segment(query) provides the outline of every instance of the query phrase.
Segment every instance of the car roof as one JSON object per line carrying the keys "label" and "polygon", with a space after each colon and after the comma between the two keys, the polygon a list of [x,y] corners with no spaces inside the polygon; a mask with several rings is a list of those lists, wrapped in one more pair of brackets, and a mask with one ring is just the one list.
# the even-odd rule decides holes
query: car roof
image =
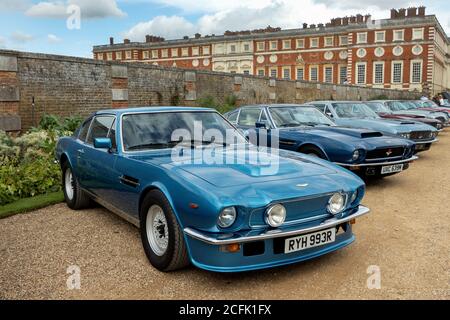
{"label": "car roof", "polygon": [[308,104],[319,103],[364,103],[364,101],[359,101],[343,100],[322,100],[320,101],[312,101],[308,102]]}
{"label": "car roof", "polygon": [[182,106],[146,106],[144,107],[134,107],[115,109],[110,109],[100,110],[95,113],[96,115],[103,114],[114,114],[118,115],[126,113],[151,113],[166,112],[195,111],[216,111],[215,109],[211,108],[192,107]]}
{"label": "car roof", "polygon": [[248,105],[244,105],[239,108],[248,107],[268,107],[275,108],[280,107],[297,106],[308,107],[312,107],[312,106],[305,103],[303,104],[289,103],[286,103],[282,104],[262,104]]}

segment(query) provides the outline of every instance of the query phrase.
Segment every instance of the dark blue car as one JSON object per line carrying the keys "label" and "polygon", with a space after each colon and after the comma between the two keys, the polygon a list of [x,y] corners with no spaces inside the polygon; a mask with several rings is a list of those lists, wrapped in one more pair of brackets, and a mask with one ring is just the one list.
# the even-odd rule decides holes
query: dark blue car
{"label": "dark blue car", "polygon": [[251,138],[253,133],[258,145],[262,144],[260,134],[262,129],[268,135],[267,139],[269,146],[274,135],[280,148],[307,154],[328,160],[353,171],[368,176],[386,176],[408,169],[409,163],[418,158],[414,154],[415,143],[409,140],[385,135],[377,131],[361,129],[339,127],[321,112],[312,106],[288,104],[277,104],[275,105],[262,105],[244,106],[226,114],[227,119],[244,131]]}
{"label": "dark blue car", "polygon": [[223,272],[242,271],[279,266],[313,258],[339,249],[353,242],[352,223],[370,210],[360,204],[365,192],[364,182],[352,173],[327,161],[284,150],[261,148],[248,143],[244,136],[217,112],[211,109],[182,107],[146,107],[100,111],[87,118],[73,136],[59,139],[56,150],[56,159],[61,164],[63,189],[66,203],[72,209],[83,209],[93,200],[139,227],[144,250],[151,264],[160,270],[167,271],[181,268],[190,263],[204,269]]}

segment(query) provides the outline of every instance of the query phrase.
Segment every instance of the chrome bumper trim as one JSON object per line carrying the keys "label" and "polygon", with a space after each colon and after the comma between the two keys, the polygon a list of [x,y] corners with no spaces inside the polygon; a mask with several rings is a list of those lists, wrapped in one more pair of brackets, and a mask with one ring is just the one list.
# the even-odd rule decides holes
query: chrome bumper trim
{"label": "chrome bumper trim", "polygon": [[302,229],[283,231],[280,229],[274,229],[258,235],[250,236],[233,237],[234,235],[228,238],[219,239],[207,235],[200,231],[190,228],[184,228],[184,233],[195,239],[214,245],[224,245],[234,243],[242,243],[269,239],[283,237],[300,235],[322,230],[325,229],[336,226],[367,214],[371,210],[368,208],[360,205],[357,212],[351,215],[341,219],[333,218],[325,221],[319,225]]}
{"label": "chrome bumper trim", "polygon": [[345,167],[361,167],[376,166],[393,165],[395,164],[408,163],[416,160],[420,157],[416,156],[412,156],[411,158],[399,160],[397,161],[392,161],[377,163],[378,162],[372,163],[350,164],[340,163],[336,163],[335,161],[335,164]]}
{"label": "chrome bumper trim", "polygon": [[417,144],[425,144],[434,143],[439,141],[439,139],[433,139],[435,140],[427,141],[417,141],[411,140],[413,141]]}

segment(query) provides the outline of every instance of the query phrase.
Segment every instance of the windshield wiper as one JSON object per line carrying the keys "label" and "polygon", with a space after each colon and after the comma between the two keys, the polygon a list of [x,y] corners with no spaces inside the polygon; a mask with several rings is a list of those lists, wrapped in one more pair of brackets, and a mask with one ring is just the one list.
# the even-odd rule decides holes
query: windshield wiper
{"label": "windshield wiper", "polygon": [[285,124],[281,124],[280,127],[296,127],[302,125],[299,123],[283,123]]}
{"label": "windshield wiper", "polygon": [[128,147],[127,149],[130,150],[134,150],[151,149],[155,149],[172,148],[175,144],[170,141],[171,142],[164,143],[156,142],[141,144],[136,145]]}

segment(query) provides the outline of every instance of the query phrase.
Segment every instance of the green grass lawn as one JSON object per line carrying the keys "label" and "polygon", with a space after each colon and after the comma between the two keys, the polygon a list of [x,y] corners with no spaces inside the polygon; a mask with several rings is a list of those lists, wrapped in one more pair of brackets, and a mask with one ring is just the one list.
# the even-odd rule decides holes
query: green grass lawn
{"label": "green grass lawn", "polygon": [[19,213],[22,213],[45,207],[54,204],[62,202],[64,199],[63,192],[59,191],[42,195],[38,195],[33,197],[21,199],[19,200],[0,207],[0,219]]}

